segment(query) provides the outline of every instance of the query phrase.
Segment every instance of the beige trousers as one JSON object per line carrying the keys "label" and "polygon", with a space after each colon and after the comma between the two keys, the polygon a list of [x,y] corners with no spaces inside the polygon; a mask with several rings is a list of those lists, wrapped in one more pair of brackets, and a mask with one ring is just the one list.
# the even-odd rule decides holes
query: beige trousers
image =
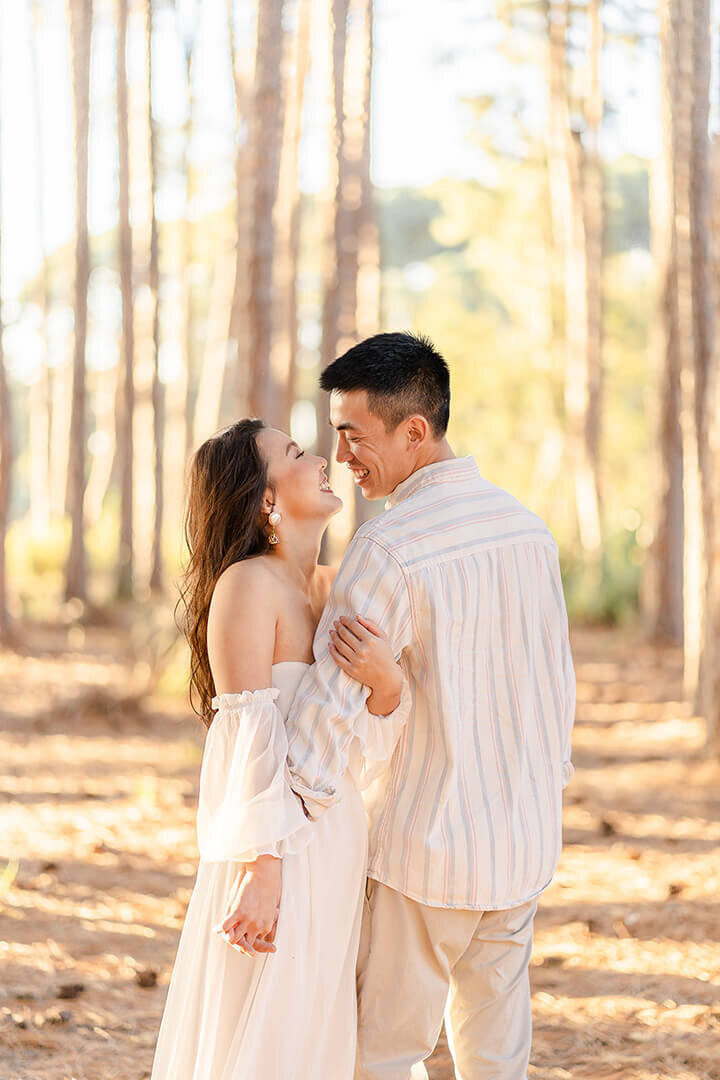
{"label": "beige trousers", "polygon": [[387,886],[369,878],[358,964],[359,1028],[356,1080],[428,1080],[423,1061],[433,1052],[442,1027],[443,1013],[457,1080],[526,1080],[532,1031],[528,972],[537,900],[510,909],[484,912],[431,907],[415,901]]}

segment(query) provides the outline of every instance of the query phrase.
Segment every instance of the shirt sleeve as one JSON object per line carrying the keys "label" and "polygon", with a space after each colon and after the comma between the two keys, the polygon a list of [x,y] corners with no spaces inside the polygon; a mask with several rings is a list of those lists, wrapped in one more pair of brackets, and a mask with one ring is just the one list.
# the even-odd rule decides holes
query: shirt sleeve
{"label": "shirt sleeve", "polygon": [[562,787],[565,788],[570,782],[575,772],[572,760],[572,747],[571,742],[576,710],[576,682],[569,638],[568,617],[564,598],[562,581],[556,546],[550,569],[551,585],[557,607],[557,615],[560,626],[561,643],[560,652],[561,659],[560,686],[562,697],[560,712],[560,736],[562,751]]}
{"label": "shirt sleeve", "polygon": [[313,825],[305,815],[301,802],[292,791],[287,763],[287,736],[284,720],[275,702],[280,692],[276,688],[220,695],[211,701],[216,713],[207,734],[201,769],[197,825],[200,854],[202,860],[252,862],[261,855],[280,857],[302,850],[311,838]]}
{"label": "shirt sleeve", "polygon": [[289,761],[293,788],[301,796],[310,815],[315,818],[338,799],[337,787],[348,766],[351,744],[357,738],[365,763],[359,783],[368,783],[377,772],[380,764],[391,757],[411,709],[411,694],[405,669],[400,704],[394,712],[384,717],[373,716],[365,707],[370,689],[348,676],[334,661],[328,651],[330,626],[341,615],[361,615],[378,624],[388,636],[397,661],[412,639],[411,599],[404,571],[392,552],[373,538],[360,535],[352,540],[338,573],[314,640],[315,662],[303,678],[291,708],[288,727],[290,732]]}
{"label": "shirt sleeve", "polygon": [[576,706],[576,682],[568,634],[566,632],[564,640],[563,663],[564,689],[565,688],[563,737],[564,735],[563,774],[563,788],[569,784],[574,774],[574,766],[571,759],[572,750],[571,739],[575,716]]}

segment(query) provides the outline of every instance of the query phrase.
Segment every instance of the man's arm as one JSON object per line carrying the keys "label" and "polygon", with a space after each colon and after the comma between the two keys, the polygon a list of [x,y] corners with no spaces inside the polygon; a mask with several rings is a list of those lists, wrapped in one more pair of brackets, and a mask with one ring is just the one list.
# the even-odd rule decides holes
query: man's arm
{"label": "man's arm", "polygon": [[360,535],[353,539],[339,570],[330,596],[317,630],[314,643],[315,662],[302,681],[291,709],[288,726],[290,733],[289,760],[293,788],[303,799],[310,815],[316,817],[336,800],[337,787],[347,767],[351,743],[356,735],[362,741],[367,718],[366,703],[369,692],[367,687],[352,679],[339,668],[329,653],[329,631],[334,621],[343,615],[360,615],[378,624],[388,635],[396,660],[412,640],[411,598],[403,568],[391,552],[375,539]]}

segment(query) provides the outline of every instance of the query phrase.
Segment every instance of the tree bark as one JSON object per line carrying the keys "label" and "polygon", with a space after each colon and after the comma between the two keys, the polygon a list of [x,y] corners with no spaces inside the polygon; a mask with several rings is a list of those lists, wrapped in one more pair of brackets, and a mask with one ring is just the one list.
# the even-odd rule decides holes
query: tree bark
{"label": "tree bark", "polygon": [[603,368],[602,359],[603,337],[603,276],[604,254],[605,198],[604,169],[600,151],[600,137],[604,107],[601,73],[603,42],[602,0],[588,0],[588,88],[585,105],[585,129],[582,142],[583,170],[584,248],[587,289],[586,373],[587,387],[587,405],[584,427],[585,457],[590,475],[599,528],[602,517],[601,454],[600,450],[602,411]]}
{"label": "tree bark", "polygon": [[33,0],[31,11],[30,51],[33,87],[33,140],[36,165],[35,186],[35,212],[41,260],[37,300],[41,315],[41,331],[43,343],[43,355],[38,378],[31,388],[30,418],[30,512],[31,532],[34,538],[39,539],[47,535],[50,522],[50,443],[52,419],[52,377],[48,362],[47,320],[51,302],[51,286],[46,239],[46,225],[43,182],[46,172],[44,134],[41,98],[42,85],[38,49],[38,34],[41,18],[41,10],[37,0]]}
{"label": "tree bark", "polygon": [[270,355],[270,383],[280,391],[267,404],[269,422],[284,430],[289,430],[292,406],[294,402],[297,350],[297,279],[299,255],[300,213],[300,191],[298,179],[298,166],[305,83],[309,65],[311,0],[298,0],[296,32],[289,39],[287,65],[288,93],[287,91],[277,196],[273,220],[275,235],[273,267],[273,318],[274,326]]}
{"label": "tree bark", "polygon": [[714,743],[718,736],[717,720],[720,715],[720,679],[716,672],[720,651],[716,635],[720,625],[720,585],[716,534],[717,524],[717,496],[715,479],[718,474],[717,449],[717,386],[720,357],[715,330],[715,289],[712,245],[713,193],[712,147],[708,136],[711,69],[711,0],[692,0],[692,70],[694,77],[691,120],[690,193],[690,231],[695,390],[694,401],[700,499],[701,535],[700,565],[701,585],[699,644],[695,709],[706,717],[708,743]]}
{"label": "tree bark", "polygon": [[195,100],[193,89],[193,62],[200,6],[199,2],[195,9],[193,22],[188,32],[183,37],[183,44],[186,80],[186,104],[187,114],[184,129],[183,158],[183,172],[185,179],[185,202],[182,226],[181,269],[183,318],[182,347],[183,356],[182,371],[185,382],[185,405],[184,424],[185,450],[184,457],[186,462],[193,449],[193,421],[196,393],[196,360],[195,351],[192,273],[194,257],[193,232],[193,203],[195,192],[195,175],[191,155],[194,138]]}
{"label": "tree bark", "polygon": [[[325,222],[323,244],[323,292],[321,358],[321,369],[325,369],[338,355],[340,306],[339,265],[342,231],[338,228],[341,217],[341,163],[344,152],[344,77],[347,31],[348,0],[333,0],[330,38],[327,43],[330,61],[330,98],[328,107],[329,161],[330,174],[325,205]],[[318,453],[329,460],[333,449],[333,433],[328,424],[329,407],[328,394],[318,389],[316,401],[318,438],[317,443]]]}
{"label": "tree bark", "polygon": [[[372,98],[374,7],[373,0],[363,0],[362,127],[362,136],[359,175],[360,173],[361,200],[358,218],[358,250],[356,296],[356,331],[358,340],[362,340],[379,332],[381,296],[380,242],[371,170],[372,118]],[[360,489],[354,488],[354,529],[377,513],[378,502],[366,500]]]}
{"label": "tree bark", "polygon": [[[563,282],[566,359],[565,379],[566,451],[572,481],[578,537],[586,555],[593,560],[599,559],[601,539],[597,476],[593,469],[589,440],[593,432],[591,416],[591,347],[588,331],[596,315],[589,305],[588,256],[586,229],[586,202],[583,189],[582,146],[579,135],[571,129],[567,82],[567,60],[568,0],[546,0],[544,6],[548,37],[549,73],[549,117],[548,166],[554,241],[561,269],[557,275]],[[593,42],[595,50],[599,49],[600,29],[598,22]]]}
{"label": "tree bark", "polygon": [[156,211],[157,159],[157,138],[152,99],[153,79],[152,51],[153,47],[153,0],[146,0],[146,59],[148,148],[150,191],[150,225],[149,284],[152,307],[152,360],[153,366],[152,387],[154,499],[151,565],[149,585],[154,592],[162,592],[164,581],[164,564],[162,546],[164,514],[164,455],[165,433],[165,390],[160,378],[159,359],[160,327],[159,272],[159,238]]}
{"label": "tree bark", "polygon": [[654,537],[643,574],[642,601],[646,630],[651,639],[683,644],[683,488],[682,435],[680,427],[680,361],[676,234],[672,210],[674,186],[672,163],[672,145],[669,115],[671,104],[667,79],[662,79],[663,148],[661,158],[652,174],[651,195],[651,231],[653,256],[657,275],[658,307],[651,345],[655,371],[655,422],[657,433],[657,451],[652,472],[658,476],[654,513]]}
{"label": "tree bark", "polygon": [[228,350],[224,383],[227,390],[227,398],[232,401],[235,415],[242,416],[247,414],[249,406],[249,349],[250,255],[253,209],[253,148],[256,136],[256,126],[252,108],[251,88],[254,77],[255,52],[240,53],[234,29],[234,0],[228,0],[229,43],[234,92],[236,144],[235,167],[235,251],[234,278],[227,336]]}
{"label": "tree bark", "polygon": [[88,220],[88,157],[89,123],[90,60],[92,29],[92,0],[70,0],[71,53],[75,138],[75,197],[76,219],[74,302],[75,318],[72,397],[68,468],[68,505],[71,521],[71,540],[66,570],[65,597],[87,601],[87,565],[84,530],[84,506],[86,451],[86,407],[85,360],[87,325],[87,296],[90,267]]}
{"label": "tree bark", "polygon": [[277,201],[283,131],[282,122],[284,108],[283,63],[283,0],[266,0],[258,8],[256,48],[254,118],[256,137],[254,141],[255,185],[250,272],[250,379],[249,392],[251,413],[262,417],[274,410],[274,403],[283,393],[283,388],[277,384],[270,364],[273,330],[273,268],[275,237],[274,213]]}
{"label": "tree bark", "polygon": [[[10,398],[5,361],[2,310],[2,215],[0,212],[0,641],[5,641],[9,638],[11,625],[8,607],[6,554],[7,548],[6,540],[8,527],[11,490],[13,443],[11,427]],[[0,209],[2,206],[2,170],[0,170]],[[0,114],[0,128],[3,121]]]}
{"label": "tree bark", "polygon": [[130,185],[128,107],[128,86],[126,64],[128,9],[128,0],[118,0],[116,51],[118,154],[119,263],[122,304],[122,376],[117,429],[117,449],[119,460],[120,498],[120,521],[117,575],[117,596],[127,598],[133,593],[133,498],[134,494],[133,471],[133,425],[135,402],[134,367],[135,344],[134,338],[133,241],[130,219]]}

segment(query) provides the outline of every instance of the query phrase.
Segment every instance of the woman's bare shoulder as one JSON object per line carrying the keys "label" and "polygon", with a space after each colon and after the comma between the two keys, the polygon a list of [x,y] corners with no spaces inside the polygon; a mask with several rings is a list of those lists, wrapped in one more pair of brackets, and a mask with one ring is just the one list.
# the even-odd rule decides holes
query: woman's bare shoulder
{"label": "woman's bare shoulder", "polygon": [[240,603],[245,609],[258,601],[263,601],[265,607],[274,607],[277,599],[278,587],[278,578],[266,558],[260,556],[242,560],[226,568],[216,582],[212,595],[210,609],[218,614],[229,608],[235,610]]}
{"label": "woman's bare shoulder", "polygon": [[212,595],[208,617],[207,638],[208,652],[217,693],[233,692],[270,686],[277,622],[280,606],[277,576],[260,558],[241,561],[227,568],[219,578]]}

